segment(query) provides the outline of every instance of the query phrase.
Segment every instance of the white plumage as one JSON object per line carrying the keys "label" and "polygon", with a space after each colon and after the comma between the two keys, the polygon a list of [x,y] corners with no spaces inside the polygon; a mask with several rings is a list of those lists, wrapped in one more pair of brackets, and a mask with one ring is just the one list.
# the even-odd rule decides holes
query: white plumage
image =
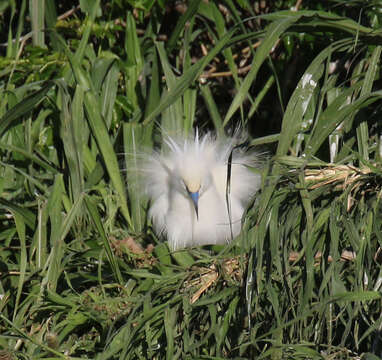
{"label": "white plumage", "polygon": [[[147,193],[151,200],[151,206],[149,212],[155,232],[166,237],[172,250],[199,245],[226,243],[239,234],[241,229],[241,218],[246,207],[260,186],[260,176],[252,171],[249,167],[253,167],[257,157],[253,152],[245,153],[233,147],[238,144],[235,137],[231,138],[217,139],[209,133],[199,138],[197,129],[195,137],[185,138],[165,137],[165,147],[161,153],[155,153],[149,156],[143,167],[145,185]],[[233,149],[230,185],[230,197],[232,232],[228,213],[226,197],[227,169],[228,159]]]}

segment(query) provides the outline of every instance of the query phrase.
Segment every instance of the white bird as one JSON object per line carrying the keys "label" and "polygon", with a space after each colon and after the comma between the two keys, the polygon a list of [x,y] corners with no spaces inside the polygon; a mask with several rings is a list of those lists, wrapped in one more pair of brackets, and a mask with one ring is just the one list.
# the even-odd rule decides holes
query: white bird
{"label": "white bird", "polygon": [[[184,138],[164,137],[165,147],[161,153],[157,152],[148,156],[143,166],[144,178],[147,193],[151,201],[149,216],[152,220],[153,228],[157,235],[166,237],[172,250],[188,247],[210,244],[223,244],[228,242],[239,234],[241,229],[241,219],[246,207],[254,196],[260,186],[260,176],[249,168],[256,163],[256,154],[252,152],[244,152],[235,148],[239,137],[217,139],[210,132],[199,138],[197,129],[194,137]],[[227,174],[228,160],[232,151],[232,156],[230,182],[229,200],[227,203]],[[228,203],[230,208],[228,212]]]}

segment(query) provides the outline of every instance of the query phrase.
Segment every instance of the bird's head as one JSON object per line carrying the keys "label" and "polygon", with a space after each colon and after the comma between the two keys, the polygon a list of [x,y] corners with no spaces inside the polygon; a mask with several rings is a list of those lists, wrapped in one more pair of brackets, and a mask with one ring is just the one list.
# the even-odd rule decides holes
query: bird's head
{"label": "bird's head", "polygon": [[200,142],[196,139],[195,142],[186,142],[183,147],[178,147],[172,144],[172,148],[176,166],[173,169],[172,174],[178,175],[174,178],[179,180],[184,192],[185,196],[188,196],[192,203],[195,210],[197,219],[199,215],[198,206],[200,196],[209,188],[212,181],[211,170],[215,164],[214,147],[206,145],[207,137],[204,141]]}

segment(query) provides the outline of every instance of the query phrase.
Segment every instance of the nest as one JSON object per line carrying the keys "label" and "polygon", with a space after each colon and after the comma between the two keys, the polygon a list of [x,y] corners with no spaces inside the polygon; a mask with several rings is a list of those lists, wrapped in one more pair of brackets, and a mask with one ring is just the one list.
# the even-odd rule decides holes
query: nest
{"label": "nest", "polygon": [[360,168],[350,165],[336,165],[328,164],[327,168],[315,169],[307,169],[304,171],[305,179],[308,189],[313,190],[321,187],[330,185],[334,191],[343,191],[346,197],[347,211],[350,211],[354,204],[355,199],[358,194],[364,195],[367,193],[376,193],[379,199],[381,196],[381,175],[375,172],[372,168],[365,166]]}

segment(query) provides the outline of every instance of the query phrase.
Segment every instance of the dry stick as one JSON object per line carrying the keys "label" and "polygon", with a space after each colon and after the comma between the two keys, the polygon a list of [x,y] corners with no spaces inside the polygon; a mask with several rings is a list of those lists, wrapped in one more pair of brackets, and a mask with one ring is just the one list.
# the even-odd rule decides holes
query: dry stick
{"label": "dry stick", "polygon": [[[344,250],[341,254],[340,259],[342,261],[352,261],[356,259],[356,253],[353,251]],[[299,254],[301,253],[297,252],[294,251],[289,253],[289,262],[293,262],[297,261],[300,257]],[[321,262],[322,258],[322,252],[318,251],[315,255],[314,257],[317,262]],[[332,262],[334,261],[333,257],[329,255],[327,259],[328,262]],[[374,257],[376,258],[380,249],[378,249],[378,250]]]}
{"label": "dry stick", "polygon": [[[207,78],[226,77],[230,77],[232,76],[232,72],[231,71],[228,71],[224,72],[216,72],[218,73],[212,72],[208,72],[201,75],[200,78],[206,79]],[[252,65],[248,65],[242,68],[239,68],[237,73],[239,74],[243,74],[248,72],[250,70],[251,66]]]}
{"label": "dry stick", "polygon": [[[211,71],[217,69],[214,67],[207,72],[203,73],[200,77],[201,79],[221,77],[229,77],[233,75],[231,71],[221,72],[216,73],[215,71]],[[253,46],[248,46],[241,50],[242,55],[244,54],[248,54],[251,49],[251,47],[254,49],[258,47],[261,43],[261,41],[259,41],[252,45]],[[238,74],[242,74],[246,73],[250,70],[251,66],[252,65],[249,65],[238,69]],[[295,5],[293,10],[298,11],[302,3],[302,0],[297,0],[296,4]],[[202,52],[205,57],[207,53],[207,52],[206,48],[202,43],[201,48]],[[280,42],[279,39],[272,50],[273,53],[278,46]],[[234,60],[238,58],[240,54],[234,54],[233,57]],[[227,60],[223,63],[227,64]]]}
{"label": "dry stick", "polygon": [[[221,72],[218,73],[212,72],[212,69],[217,69],[214,67],[207,72],[200,75],[200,79],[203,79],[217,77],[229,77],[233,75],[231,71]],[[261,41],[258,41],[250,47],[247,47],[241,50],[241,53],[244,54],[248,53],[250,51],[251,47],[254,49],[261,45]],[[247,73],[251,68],[251,64],[246,66],[238,69],[237,73],[240,75],[241,74]],[[274,52],[279,45],[281,40],[277,40],[277,41],[271,51],[271,55]],[[239,55],[234,53],[233,58],[234,59],[236,59]],[[227,60],[223,63],[227,64]]]}
{"label": "dry stick", "polygon": [[295,11],[298,11],[300,6],[301,6],[302,2],[302,0],[297,0],[296,5],[294,7]]}
{"label": "dry stick", "polygon": [[[207,72],[204,73],[199,77],[203,79],[209,78],[224,77],[229,77],[233,76],[231,71],[219,72],[215,72],[216,68],[217,67],[213,67]],[[250,70],[251,66],[252,65],[248,65],[246,66],[238,69],[237,74],[242,74],[246,73]],[[245,54],[250,51],[250,47],[247,47],[241,50],[241,54]],[[259,41],[252,45],[253,49],[257,48],[261,43],[261,41]],[[207,55],[206,49],[203,45],[202,50],[203,54]],[[239,54],[233,54],[233,59],[239,58]],[[227,60],[223,63],[227,64]]]}
{"label": "dry stick", "polygon": [[58,20],[63,20],[75,13],[76,11],[80,9],[80,5],[77,5],[77,6],[58,16],[57,19]]}
{"label": "dry stick", "polygon": [[[190,301],[191,304],[195,303],[201,296],[205,292],[215,283],[216,283],[220,275],[214,264],[207,269],[200,269],[205,271],[197,278],[189,282],[187,287],[191,286],[198,287],[195,293],[191,296]],[[235,258],[227,260],[223,266],[223,271],[227,275],[231,276],[236,273],[235,268]],[[356,253],[352,251],[344,250],[341,254],[340,261],[352,261],[356,259]],[[298,261],[300,257],[298,252],[290,252],[289,257],[289,262],[294,262]],[[322,252],[318,251],[314,257],[316,261],[315,265],[319,265],[322,259]],[[382,249],[379,248],[374,256],[374,260],[377,261]],[[333,257],[329,255],[327,259],[329,263],[334,261]],[[229,261],[234,261],[234,265],[231,269]]]}

